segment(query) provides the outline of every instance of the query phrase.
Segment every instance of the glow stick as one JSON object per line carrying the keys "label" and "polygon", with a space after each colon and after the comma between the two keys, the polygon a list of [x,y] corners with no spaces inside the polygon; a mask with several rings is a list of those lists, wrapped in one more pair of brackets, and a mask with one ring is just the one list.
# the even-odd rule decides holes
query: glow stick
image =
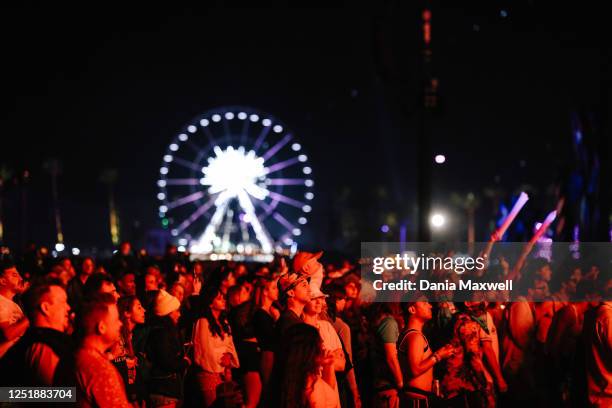
{"label": "glow stick", "polygon": [[510,225],[514,220],[525,204],[529,198],[525,192],[521,192],[511,211],[508,215],[504,220],[501,226],[492,234],[491,238],[491,242],[497,241],[501,239],[506,231]]}
{"label": "glow stick", "polygon": [[540,227],[536,232],[530,241],[530,245],[536,243],[547,230],[551,223],[555,220],[557,213],[556,211],[552,211],[552,212],[548,214],[546,218]]}

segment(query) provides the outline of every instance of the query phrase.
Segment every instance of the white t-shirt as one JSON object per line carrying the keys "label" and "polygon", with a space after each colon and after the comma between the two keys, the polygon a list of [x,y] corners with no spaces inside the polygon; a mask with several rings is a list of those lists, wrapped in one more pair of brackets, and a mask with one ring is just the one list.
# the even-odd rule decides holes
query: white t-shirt
{"label": "white t-shirt", "polygon": [[342,349],[342,345],[339,337],[336,331],[333,326],[329,321],[325,320],[317,320],[317,326],[315,326],[318,330],[322,340],[324,350],[329,351],[333,351],[338,349]]}
{"label": "white t-shirt", "polygon": [[[11,325],[22,319],[24,316],[22,309],[14,302],[12,300],[0,295],[0,323],[7,323]],[[5,353],[18,341],[20,337],[18,337],[13,340],[4,342],[0,342],[0,357],[4,356]]]}
{"label": "white t-shirt", "polygon": [[313,386],[313,390],[308,396],[308,400],[310,408],[340,408],[339,392],[337,386],[333,388],[326,382],[322,378],[318,376]]}
{"label": "white t-shirt", "polygon": [[239,362],[233,339],[231,335],[224,335],[222,338],[214,335],[210,330],[208,320],[204,318],[200,318],[196,323],[193,334],[194,352],[194,357],[195,363],[207,372],[216,373],[224,373],[224,368],[221,364],[222,356],[226,353],[230,353],[233,358],[232,366],[236,368],[239,367]]}

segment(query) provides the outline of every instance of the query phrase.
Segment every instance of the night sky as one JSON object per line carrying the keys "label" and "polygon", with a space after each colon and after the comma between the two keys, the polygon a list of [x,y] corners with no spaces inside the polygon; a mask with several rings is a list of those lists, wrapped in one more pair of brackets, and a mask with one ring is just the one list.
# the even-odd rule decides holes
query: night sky
{"label": "night sky", "polygon": [[[106,187],[98,181],[103,168],[118,169],[116,196],[123,237],[143,244],[150,229],[160,228],[156,199],[159,164],[170,141],[189,121],[211,108],[228,105],[248,105],[278,117],[290,127],[309,154],[316,182],[312,216],[302,240],[304,246],[356,252],[359,240],[397,240],[399,224],[406,222],[410,239],[414,239],[416,106],[419,86],[418,65],[420,52],[419,19],[422,1],[403,7],[401,2],[373,2],[367,7],[316,9],[225,9],[200,7],[182,8],[171,5],[112,9],[62,8],[54,4],[6,9],[0,12],[4,76],[1,163],[18,175],[27,168],[31,175],[26,188],[27,240],[47,244],[54,242],[50,178],[41,164],[53,156],[62,162],[59,192],[65,239],[69,246],[110,247]],[[498,188],[506,201],[527,184],[533,197],[526,217],[541,217],[555,205],[552,188],[570,159],[572,111],[599,109],[609,79],[610,33],[600,8],[577,9],[535,1],[501,2],[476,1],[466,8],[433,3],[433,70],[440,83],[440,107],[428,127],[433,152],[446,154],[446,164],[433,168],[433,206],[455,215],[450,237],[464,240],[465,228],[461,210],[450,201],[451,194],[475,193],[480,198],[477,239],[486,239],[493,208],[484,191]],[[10,246],[21,246],[23,185],[10,181],[4,187],[5,240]],[[390,223],[391,232],[383,236],[380,225]]]}

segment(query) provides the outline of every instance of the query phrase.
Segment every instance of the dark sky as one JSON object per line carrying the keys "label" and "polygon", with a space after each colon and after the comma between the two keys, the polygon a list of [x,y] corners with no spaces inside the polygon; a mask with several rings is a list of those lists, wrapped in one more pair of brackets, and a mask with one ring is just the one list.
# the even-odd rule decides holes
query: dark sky
{"label": "dark sky", "polygon": [[[193,118],[212,108],[227,105],[249,105],[284,120],[308,150],[316,183],[313,219],[304,237],[304,245],[345,249],[349,240],[382,239],[378,230],[388,217],[413,225],[415,173],[415,103],[418,89],[419,33],[419,1],[407,8],[397,1],[366,7],[319,9],[242,9],[182,8],[170,5],[111,9],[61,8],[53,4],[1,10],[4,72],[1,163],[17,173],[28,168],[31,176],[27,189],[27,237],[46,244],[53,241],[52,205],[49,178],[41,166],[46,159],[56,156],[63,163],[59,192],[66,239],[70,246],[109,246],[105,187],[98,180],[103,168],[116,168],[119,173],[116,195],[125,239],[141,240],[150,228],[158,228],[156,182],[162,155],[174,135]],[[527,183],[534,187],[533,211],[546,211],[552,204],[549,188],[558,178],[571,148],[570,113],[576,109],[590,109],[600,103],[605,78],[609,81],[603,45],[611,30],[604,28],[601,10],[560,8],[533,1],[481,2],[462,7],[434,3],[433,48],[434,73],[441,83],[441,108],[428,128],[434,152],[447,154],[447,164],[433,169],[433,205],[458,213],[449,200],[452,192],[482,194],[486,187],[498,187],[509,195]],[[5,196],[6,240],[16,246],[21,238],[21,187],[8,183]],[[480,237],[484,239],[491,205],[483,196]],[[356,228],[358,236],[342,236],[352,228]],[[454,232],[463,234],[460,224]]]}

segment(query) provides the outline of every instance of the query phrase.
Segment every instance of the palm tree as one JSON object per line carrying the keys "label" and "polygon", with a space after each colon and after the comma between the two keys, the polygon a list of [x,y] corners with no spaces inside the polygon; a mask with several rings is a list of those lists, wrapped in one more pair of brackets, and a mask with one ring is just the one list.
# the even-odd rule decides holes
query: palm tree
{"label": "palm tree", "polygon": [[467,239],[468,243],[468,252],[473,254],[475,239],[475,212],[476,208],[480,205],[480,201],[471,191],[466,195],[461,195],[454,192],[451,196],[451,200],[454,205],[458,206],[463,209],[466,213],[467,217],[468,233]]}
{"label": "palm tree", "polygon": [[119,220],[117,214],[114,196],[114,186],[118,177],[118,170],[110,168],[103,170],[100,176],[100,181],[108,186],[109,217],[111,238],[113,245],[118,245],[120,240]]}
{"label": "palm tree", "polygon": [[61,216],[60,211],[59,205],[58,182],[58,177],[61,173],[61,163],[58,159],[54,158],[49,158],[43,165],[44,169],[50,173],[51,177],[52,196],[53,200],[54,212],[57,240],[57,244],[63,244],[64,238],[62,230]]}

